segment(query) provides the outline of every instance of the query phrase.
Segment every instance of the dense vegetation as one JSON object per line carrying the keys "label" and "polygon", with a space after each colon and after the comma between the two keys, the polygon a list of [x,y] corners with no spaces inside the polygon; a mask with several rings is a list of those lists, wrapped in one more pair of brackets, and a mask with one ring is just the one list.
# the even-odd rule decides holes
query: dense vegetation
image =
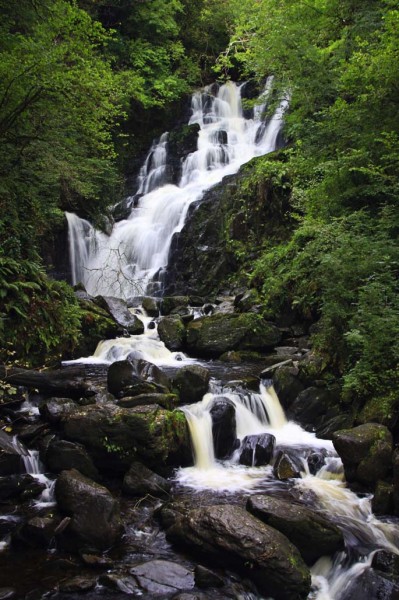
{"label": "dense vegetation", "polygon": [[27,0],[19,5],[1,0],[0,121],[1,182],[0,209],[0,328],[4,354],[16,351],[20,359],[57,352],[70,348],[79,336],[81,314],[66,286],[48,280],[41,266],[40,247],[68,209],[88,215],[97,223],[123,192],[124,149],[128,143],[130,153],[139,149],[141,115],[167,107],[199,84],[210,81],[213,76],[252,78],[260,82],[274,73],[274,96],[290,95],[290,108],[286,115],[285,134],[288,144],[280,161],[259,160],[254,183],[272,178],[290,187],[291,237],[278,244],[262,239],[256,264],[247,265],[241,247],[238,259],[251,284],[261,291],[267,317],[274,317],[284,311],[295,310],[299,317],[317,324],[313,338],[314,346],[332,373],[342,378],[348,394],[363,396],[378,393],[390,398],[398,382],[399,331],[398,274],[399,116],[398,112],[399,14],[396,0],[143,0],[80,0]]}
{"label": "dense vegetation", "polygon": [[[381,394],[394,397],[398,382],[399,332],[398,268],[398,225],[399,109],[398,98],[399,16],[397,2],[390,0],[313,0],[305,1],[240,0],[232,3],[236,17],[236,28],[227,51],[220,57],[220,70],[239,64],[249,73],[256,73],[259,79],[270,73],[275,74],[276,95],[289,94],[291,99],[285,127],[289,147],[280,166],[280,175],[273,173],[274,178],[288,177],[291,187],[291,212],[297,223],[288,242],[272,247],[265,243],[250,277],[253,283],[262,289],[267,315],[274,316],[285,309],[293,309],[306,320],[319,321],[313,338],[314,346],[329,367],[344,378],[346,393],[358,395]],[[264,177],[269,177],[270,161],[264,160]]]}

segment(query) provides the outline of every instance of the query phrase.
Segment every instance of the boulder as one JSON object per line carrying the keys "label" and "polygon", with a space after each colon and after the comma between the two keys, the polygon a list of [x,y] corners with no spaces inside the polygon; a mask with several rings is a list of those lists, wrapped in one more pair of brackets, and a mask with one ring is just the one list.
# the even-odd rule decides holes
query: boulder
{"label": "boulder", "polygon": [[373,488],[377,481],[385,478],[391,466],[391,460],[393,448],[392,435],[385,426],[373,423],[367,423],[354,428],[338,431],[333,434],[333,444],[344,465],[346,477],[348,481],[356,481],[369,488]]}
{"label": "boulder", "polygon": [[141,359],[128,359],[114,362],[109,366],[107,377],[107,384],[109,392],[118,397],[131,396],[135,396],[147,393],[163,393],[169,391],[169,380],[160,368],[153,364]]}
{"label": "boulder", "polygon": [[172,485],[167,480],[152,471],[136,460],[131,465],[128,472],[125,475],[122,487],[123,492],[129,495],[136,496],[142,496],[149,495],[159,497],[168,497]]}
{"label": "boulder", "polygon": [[0,476],[4,476],[11,475],[15,473],[19,473],[24,470],[23,467],[22,456],[27,456],[28,452],[24,445],[15,438],[4,431],[0,428]]}
{"label": "boulder", "polygon": [[372,510],[375,515],[390,515],[394,513],[394,485],[385,481],[378,480],[376,485],[374,493],[371,504],[372,506]]}
{"label": "boulder", "polygon": [[56,482],[55,493],[59,509],[71,518],[68,531],[73,533],[83,542],[100,549],[106,549],[120,539],[123,529],[119,514],[119,505],[107,488],[87,478],[77,471],[73,469],[61,473]]}
{"label": "boulder", "polygon": [[130,569],[130,573],[134,576],[142,589],[147,592],[164,598],[169,597],[170,593],[186,590],[191,590],[194,586],[194,575],[192,571],[184,567],[180,564],[167,560],[158,559],[136,565]]}
{"label": "boulder", "polygon": [[67,398],[50,398],[39,407],[40,414],[44,419],[50,423],[55,424],[59,423],[63,417],[74,412],[77,408],[77,403],[71,399]]}
{"label": "boulder", "polygon": [[36,497],[46,488],[45,484],[40,482],[28,474],[18,474],[14,475],[0,476],[0,503],[11,498],[23,500]]}
{"label": "boulder", "polygon": [[174,351],[182,350],[184,346],[186,334],[186,330],[183,322],[179,315],[162,317],[158,325],[158,333],[161,340],[169,350]]}
{"label": "boulder", "polygon": [[89,454],[98,468],[108,471],[121,471],[125,472],[133,460],[138,459],[142,461],[150,467],[158,467],[167,463],[173,465],[185,465],[191,463],[191,452],[190,439],[186,421],[184,414],[179,411],[168,411],[156,405],[147,405],[130,408],[124,408],[111,404],[86,406],[68,417],[62,423],[64,437],[72,441],[84,444]]}
{"label": "boulder", "polygon": [[278,480],[283,481],[292,478],[300,478],[300,470],[297,464],[284,452],[280,450],[276,456],[274,465],[273,470],[274,475]]}
{"label": "boulder", "polygon": [[271,434],[264,433],[264,434],[253,435],[245,436],[241,443],[239,463],[244,465],[251,466],[258,466],[267,465],[272,460],[276,438]]}
{"label": "boulder", "polygon": [[201,317],[189,323],[187,329],[187,349],[196,356],[216,357],[230,350],[263,350],[273,348],[280,340],[281,334],[275,325],[266,321],[260,316],[253,313],[248,313],[234,314],[217,314]]}
{"label": "boulder", "polygon": [[53,440],[48,446],[45,454],[44,459],[50,471],[54,473],[59,473],[64,470],[75,469],[90,479],[99,480],[99,474],[91,459],[83,445],[65,440]]}
{"label": "boulder", "polygon": [[205,393],[207,393],[210,379],[210,374],[207,368],[198,365],[186,365],[179,370],[173,379],[173,383],[179,392],[181,403],[188,404],[196,403],[202,399]]}
{"label": "boulder", "polygon": [[399,584],[391,580],[372,568],[365,569],[358,577],[352,578],[340,597],[340,600],[363,600],[367,599],[396,600],[399,598]]}
{"label": "boulder", "polygon": [[393,394],[392,396],[383,398],[377,395],[377,396],[368,400],[356,418],[356,424],[364,424],[370,422],[378,423],[386,426],[392,431],[398,421],[399,395]]}
{"label": "boulder", "polygon": [[142,306],[148,316],[152,317],[156,317],[159,315],[160,309],[160,300],[156,298],[152,297],[144,297],[142,300]]}
{"label": "boulder", "polygon": [[282,405],[285,410],[287,410],[300,393],[304,390],[304,386],[298,377],[298,369],[293,366],[281,366],[274,371],[273,376],[273,385]]}
{"label": "boulder", "polygon": [[143,405],[158,405],[168,410],[173,410],[178,404],[178,396],[174,394],[151,393],[147,393],[131,397],[123,397],[117,401],[117,405],[126,408],[130,408]]}
{"label": "boulder", "polygon": [[290,503],[281,499],[263,495],[256,495],[249,498],[247,504],[247,510],[265,523],[281,532],[298,548],[305,561],[310,564],[322,556],[332,554],[344,548],[344,540],[342,532],[332,523],[315,511],[303,506]]}
{"label": "boulder", "polygon": [[301,391],[289,407],[288,416],[300,424],[309,431],[315,431],[317,435],[321,435],[321,430],[323,433],[323,437],[331,438],[333,431],[342,426],[342,421],[338,422],[333,430],[329,431],[328,423],[332,420],[334,425],[334,418],[342,419],[342,408],[340,405],[340,390],[339,386],[335,386],[330,389],[320,387],[312,386]]}
{"label": "boulder", "polygon": [[125,301],[119,298],[104,296],[97,296],[95,299],[96,303],[106,310],[120,327],[118,333],[128,332],[132,335],[138,335],[144,333],[144,326],[142,321],[135,315],[130,312]]}
{"label": "boulder", "polygon": [[79,299],[79,304],[82,312],[81,327],[82,334],[71,358],[76,358],[82,356],[88,356],[93,354],[99,342],[105,339],[115,338],[119,335],[121,328],[111,316],[108,311],[95,304],[94,302],[86,299]]}
{"label": "boulder", "polygon": [[167,296],[162,299],[161,307],[161,311],[162,315],[170,315],[172,311],[178,308],[183,308],[181,307],[187,308],[190,303],[190,298],[187,296]]}
{"label": "boulder", "polygon": [[225,459],[232,455],[236,440],[236,419],[235,408],[233,402],[227,398],[217,398],[214,402],[210,410],[212,421],[212,432],[215,457],[218,459]]}
{"label": "boulder", "polygon": [[182,544],[190,550],[198,552],[214,566],[235,568],[242,572],[257,585],[262,595],[271,596],[277,600],[297,600],[307,597],[310,590],[310,574],[297,549],[283,534],[263,523],[239,506],[225,505],[213,505],[191,510],[184,514],[178,515],[175,522],[167,531],[167,539]]}

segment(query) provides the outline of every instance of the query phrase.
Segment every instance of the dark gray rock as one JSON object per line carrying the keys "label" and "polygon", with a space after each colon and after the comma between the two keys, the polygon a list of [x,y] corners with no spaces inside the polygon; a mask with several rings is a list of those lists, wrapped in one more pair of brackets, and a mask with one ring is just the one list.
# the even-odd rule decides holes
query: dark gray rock
{"label": "dark gray rock", "polygon": [[163,317],[158,324],[158,333],[161,340],[170,351],[178,351],[183,349],[185,343],[186,331],[183,321],[178,315]]}
{"label": "dark gray rock", "polygon": [[114,544],[122,536],[123,528],[119,513],[119,505],[107,488],[85,477],[75,469],[61,472],[56,482],[55,493],[59,509],[72,518],[68,530],[73,532],[81,541],[103,550]]}
{"label": "dark gray rock", "polygon": [[190,298],[187,296],[166,296],[162,298],[161,309],[162,315],[170,315],[172,311],[178,308],[183,308],[181,307],[187,308],[190,303]]}
{"label": "dark gray rock", "polygon": [[273,456],[276,438],[271,434],[264,434],[245,436],[241,443],[239,463],[244,465],[251,466],[260,466],[269,464]]}
{"label": "dark gray rock", "polygon": [[275,462],[273,469],[274,476],[279,480],[283,481],[292,478],[296,478],[300,477],[300,470],[295,462],[283,451],[279,451],[276,457]]}
{"label": "dark gray rock", "polygon": [[65,440],[53,440],[48,447],[44,459],[50,471],[54,473],[59,473],[64,470],[75,469],[90,479],[99,480],[99,474],[91,458],[83,445]]}
{"label": "dark gray rock", "polygon": [[293,402],[304,389],[304,384],[298,379],[298,369],[292,366],[281,366],[274,371],[273,376],[273,385],[282,405],[285,410],[290,407]]}
{"label": "dark gray rock", "polygon": [[24,500],[38,496],[45,488],[44,484],[38,481],[29,474],[15,474],[17,475],[0,476],[0,501],[4,501],[10,499],[10,498]]}
{"label": "dark gray rock", "polygon": [[62,418],[69,414],[72,414],[77,408],[77,403],[72,400],[68,398],[51,398],[40,406],[39,409],[41,415],[44,419],[50,423],[54,424],[58,424]]}
{"label": "dark gray rock", "polygon": [[104,296],[97,296],[95,300],[97,304],[98,304],[108,312],[120,327],[121,332],[126,331],[133,335],[143,334],[144,330],[144,326],[141,320],[135,315],[128,310],[126,302],[119,298]]}
{"label": "dark gray rock", "polygon": [[371,568],[366,570],[357,577],[351,580],[351,581],[341,596],[342,600],[363,600],[367,599],[390,600],[398,600],[399,596],[399,584],[385,577],[375,570]]}
{"label": "dark gray rock", "polygon": [[236,417],[234,404],[228,398],[217,398],[214,402],[210,410],[212,421],[212,432],[215,456],[218,459],[223,459],[227,458],[231,455],[235,445],[236,439]]}
{"label": "dark gray rock", "polygon": [[165,597],[171,593],[186,590],[191,590],[194,586],[194,573],[181,565],[171,561],[158,559],[150,561],[137,565],[130,569],[130,573],[135,577],[142,589],[152,594],[161,595]]}
{"label": "dark gray rock", "polygon": [[135,496],[142,496],[149,495],[157,497],[168,497],[171,489],[171,485],[167,480],[150,470],[141,463],[136,461],[132,463],[129,470],[126,474],[123,481],[122,489],[124,493]]}
{"label": "dark gray rock", "polygon": [[147,405],[158,405],[169,410],[173,410],[178,404],[178,396],[174,394],[150,393],[145,394],[141,394],[133,397],[123,397],[117,401],[117,405],[126,408],[130,408],[138,406]]}
{"label": "dark gray rock", "polygon": [[310,590],[310,574],[298,551],[284,535],[261,522],[239,506],[223,505],[213,505],[191,510],[186,514],[179,515],[172,527],[167,530],[167,538],[192,550],[199,552],[216,566],[228,566],[244,572],[258,587],[261,595],[272,596],[278,600],[297,600],[307,597]]}
{"label": "dark gray rock", "polygon": [[197,565],[195,568],[195,582],[198,587],[202,588],[219,587],[223,587],[224,583],[223,579],[218,575],[209,569],[201,565]]}
{"label": "dark gray rock", "polygon": [[263,350],[272,348],[280,341],[281,333],[274,324],[266,322],[262,317],[253,313],[242,313],[240,314],[216,314],[198,318],[188,324],[187,331],[187,346],[190,352],[198,356],[215,357],[231,350]]}
{"label": "dark gray rock", "polygon": [[321,556],[332,554],[344,548],[344,540],[342,532],[332,523],[315,511],[303,506],[292,504],[281,499],[263,495],[256,495],[248,498],[247,508],[252,514],[260,519],[265,523],[283,533],[300,551],[305,561],[311,564]]}
{"label": "dark gray rock", "polygon": [[4,476],[11,475],[15,473],[19,473],[24,470],[21,457],[26,456],[28,452],[24,445],[17,441],[14,437],[9,435],[4,431],[0,429],[0,476]]}
{"label": "dark gray rock", "polygon": [[202,399],[205,393],[207,393],[210,379],[210,372],[204,367],[195,364],[191,365],[187,365],[181,368],[174,377],[173,381],[174,385],[179,391],[181,403],[188,404],[196,403]]}
{"label": "dark gray rock", "polygon": [[333,444],[343,463],[348,481],[356,481],[368,487],[373,487],[379,479],[384,479],[391,467],[391,463],[393,448],[392,435],[385,426],[374,423],[367,423],[354,428],[335,432],[333,436]]}
{"label": "dark gray rock", "polygon": [[[339,386],[335,386],[330,389],[312,386],[299,393],[297,397],[290,406],[288,412],[288,416],[300,424],[309,431],[315,431],[318,436],[323,432],[324,437],[331,438],[333,431],[337,429],[340,425],[342,417],[342,408],[340,405],[340,390]],[[337,418],[339,419],[338,424],[333,420]],[[345,418],[351,421],[350,416]],[[331,423],[330,428],[327,423]]]}
{"label": "dark gray rock", "polygon": [[84,576],[78,576],[62,581],[59,585],[59,591],[62,593],[80,593],[88,591],[94,588],[96,584],[96,578],[92,577]]}
{"label": "dark gray rock", "polygon": [[142,300],[142,304],[143,308],[150,317],[156,317],[159,315],[160,309],[160,301],[158,298],[150,297],[144,297]]}

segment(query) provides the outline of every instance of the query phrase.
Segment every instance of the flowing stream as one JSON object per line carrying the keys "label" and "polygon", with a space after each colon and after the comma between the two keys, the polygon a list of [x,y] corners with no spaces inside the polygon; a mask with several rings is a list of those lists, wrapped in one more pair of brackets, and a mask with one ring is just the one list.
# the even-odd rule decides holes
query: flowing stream
{"label": "flowing stream", "polygon": [[[312,600],[350,600],[346,593],[352,582],[370,568],[373,553],[380,548],[398,554],[399,533],[396,525],[379,521],[372,515],[370,497],[359,498],[345,486],[342,465],[330,441],[318,439],[294,423],[287,421],[273,388],[264,381],[256,393],[212,380],[210,390],[199,403],[183,407],[191,434],[195,463],[193,467],[181,468],[176,475],[177,484],[195,491],[212,489],[216,493],[231,494],[238,491],[274,493],[282,488],[295,489],[299,496],[312,498],[316,509],[329,516],[343,530],[347,549],[333,556],[320,558],[312,568]],[[153,295],[162,293],[162,272],[167,265],[168,253],[173,235],[183,228],[189,206],[226,175],[236,173],[240,166],[255,156],[274,150],[287,100],[282,101],[271,120],[266,124],[262,119],[271,81],[269,80],[262,98],[249,117],[245,118],[241,100],[242,86],[230,83],[217,87],[210,87],[193,95],[190,124],[199,124],[198,149],[183,159],[179,184],[167,183],[168,169],[168,135],[164,134],[152,146],[139,175],[136,198],[129,219],[116,223],[110,236],[94,229],[90,223],[72,214],[68,214],[71,265],[74,283],[82,282],[89,293],[126,298],[141,294]],[[276,480],[271,466],[247,467],[239,464],[239,450],[228,460],[216,460],[212,432],[211,408],[221,397],[234,405],[236,418],[237,438],[242,441],[245,436],[270,433],[276,437],[276,446],[297,455],[301,468],[301,477],[284,482]],[[150,318],[140,315],[146,326],[144,335],[103,341],[87,361],[109,363],[128,357],[143,358],[158,365],[176,365],[193,361],[181,353],[171,353],[159,339],[156,328],[148,328]],[[312,476],[305,457],[310,452],[321,452],[325,464]]]}

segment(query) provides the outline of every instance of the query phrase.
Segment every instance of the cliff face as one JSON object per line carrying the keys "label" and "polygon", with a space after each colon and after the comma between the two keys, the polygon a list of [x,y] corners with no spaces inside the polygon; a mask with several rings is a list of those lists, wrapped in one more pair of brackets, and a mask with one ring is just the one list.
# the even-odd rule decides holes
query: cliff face
{"label": "cliff face", "polygon": [[[187,294],[206,295],[217,292],[234,275],[239,279],[241,269],[257,257],[265,242],[276,243],[285,239],[290,228],[290,220],[287,214],[289,207],[289,187],[276,182],[272,174],[273,168],[277,168],[284,157],[280,152],[268,156],[265,163],[265,157],[255,158],[235,175],[224,178],[222,182],[211,189],[198,201],[191,206],[183,230],[174,236],[169,256],[168,266],[164,281],[166,295],[175,294]],[[264,173],[260,174],[264,165]]]}

